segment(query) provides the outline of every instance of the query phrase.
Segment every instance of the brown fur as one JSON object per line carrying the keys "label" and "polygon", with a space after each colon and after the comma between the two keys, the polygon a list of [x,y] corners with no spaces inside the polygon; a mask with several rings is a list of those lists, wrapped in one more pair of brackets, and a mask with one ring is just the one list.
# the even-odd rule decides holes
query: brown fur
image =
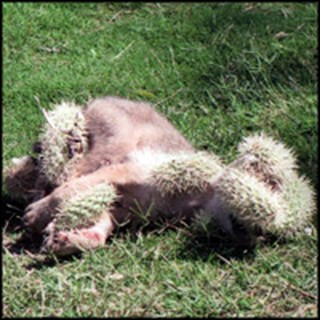
{"label": "brown fur", "polygon": [[[132,213],[136,210],[147,212],[152,207],[151,215],[147,219],[154,220],[161,218],[179,219],[184,218],[190,220],[199,209],[204,208],[207,202],[212,196],[213,190],[209,187],[206,193],[191,196],[184,195],[171,199],[163,199],[153,188],[146,184],[143,165],[139,163],[130,161],[129,156],[131,152],[148,148],[156,152],[168,153],[187,152],[196,152],[191,144],[174,128],[170,122],[158,113],[147,103],[131,101],[115,97],[108,97],[94,100],[85,107],[84,112],[88,127],[89,135],[89,150],[76,166],[75,173],[71,178],[45,197],[28,205],[24,219],[27,229],[33,233],[49,232],[49,237],[46,243],[47,248],[59,255],[69,254],[78,250],[94,248],[103,244],[115,227],[129,221],[141,221],[141,217]],[[120,195],[119,199],[109,212],[105,212],[95,226],[88,229],[77,230],[54,233],[54,221],[57,208],[61,202],[102,182],[107,182],[114,185]]]}
{"label": "brown fur", "polygon": [[90,134],[89,141],[89,153],[81,162],[78,167],[78,176],[92,172],[105,165],[107,165],[126,162],[129,153],[137,149],[149,147],[155,150],[160,150],[166,152],[191,151],[194,150],[190,143],[177,131],[169,121],[158,113],[149,104],[142,102],[137,102],[115,97],[108,97],[95,100],[87,105],[84,112]]}

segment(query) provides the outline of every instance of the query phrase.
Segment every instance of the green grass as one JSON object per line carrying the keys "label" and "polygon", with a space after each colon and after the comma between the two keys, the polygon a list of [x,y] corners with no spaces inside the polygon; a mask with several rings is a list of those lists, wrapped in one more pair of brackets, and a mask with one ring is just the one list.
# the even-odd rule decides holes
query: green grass
{"label": "green grass", "polygon": [[[3,8],[3,166],[8,165],[11,158],[28,154],[44,120],[36,100],[38,98],[42,106],[48,108],[64,99],[84,103],[91,97],[106,95],[118,95],[152,102],[158,110],[164,113],[196,147],[217,153],[227,161],[234,159],[237,145],[243,136],[262,130],[283,141],[297,153],[301,173],[307,175],[317,190],[317,147],[318,143],[317,116],[317,5],[313,3],[171,3],[4,3]],[[220,244],[211,247],[198,239],[190,238],[181,228],[176,231],[156,232],[130,237],[126,234],[115,235],[105,248],[63,261],[48,260],[41,254],[31,254],[25,251],[14,253],[4,249],[3,260],[3,313],[5,317],[48,316],[162,316],[206,316],[227,317],[236,316],[317,317],[317,233],[314,229],[311,236],[303,235],[286,243],[271,243],[242,254]],[[17,238],[19,234],[11,226],[16,214],[12,208],[3,213],[8,219],[4,233],[5,242]]]}

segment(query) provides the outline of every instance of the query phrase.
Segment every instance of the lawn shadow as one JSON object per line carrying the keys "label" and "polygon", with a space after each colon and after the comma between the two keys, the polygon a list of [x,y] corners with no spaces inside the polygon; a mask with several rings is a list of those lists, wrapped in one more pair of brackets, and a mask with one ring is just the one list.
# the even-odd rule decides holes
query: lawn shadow
{"label": "lawn shadow", "polygon": [[81,258],[82,254],[81,252],[69,256],[61,257],[57,257],[53,255],[47,255],[42,258],[39,258],[32,262],[27,265],[26,264],[26,269],[29,270],[35,269],[38,270],[46,269],[48,268],[55,267],[59,264],[65,262],[74,262],[74,260],[77,260]]}
{"label": "lawn shadow", "polygon": [[54,267],[58,264],[64,262],[72,261],[75,259],[80,259],[82,255],[81,252],[68,256],[62,257],[58,257],[51,254],[42,252],[43,237],[41,236],[36,237],[27,235],[28,234],[23,233],[17,240],[8,244],[4,245],[6,249],[10,254],[17,255],[26,255],[33,258],[33,261],[25,266],[27,270],[36,269],[38,270],[43,269],[50,267]]}
{"label": "lawn shadow", "polygon": [[2,230],[3,234],[7,239],[3,241],[3,245],[10,253],[15,254],[23,254],[27,251],[31,254],[39,253],[41,245],[43,238],[42,236],[30,235],[25,232],[23,224],[22,219],[21,219],[24,213],[24,210],[27,205],[25,201],[21,200],[17,200],[7,195],[3,195],[2,200]]}
{"label": "lawn shadow", "polygon": [[[230,258],[237,259],[253,259],[255,256],[256,246],[252,245],[242,245],[228,238],[225,234],[221,233],[221,230],[209,235],[193,230],[192,224],[178,222],[174,224],[167,222],[161,224],[158,222],[153,223],[147,223],[142,227],[138,227],[133,231],[130,225],[121,230],[117,233],[117,237],[124,237],[130,241],[135,241],[138,233],[144,236],[151,233],[152,234],[158,235],[172,231],[180,233],[179,240],[177,244],[177,258],[183,260],[200,260],[207,261],[216,255],[221,258],[222,261],[224,256],[226,260]],[[274,240],[267,239],[263,241],[267,243]]]}
{"label": "lawn shadow", "polygon": [[224,263],[228,263],[228,259],[234,259],[238,260],[253,259],[256,253],[255,250],[255,246],[242,246],[228,239],[217,237],[212,237],[208,238],[206,237],[192,236],[185,239],[182,244],[178,253],[178,258],[186,260],[198,260],[207,261],[211,259],[216,256]]}
{"label": "lawn shadow", "polygon": [[27,206],[27,203],[22,200],[16,200],[9,196],[5,194],[6,195],[2,195],[2,216],[1,223],[2,229],[9,233],[13,233],[21,230],[23,226],[22,224],[22,220],[21,219],[23,215],[25,207]]}
{"label": "lawn shadow", "polygon": [[217,257],[224,263],[230,264],[229,259],[236,260],[252,260],[255,258],[258,248],[262,246],[267,246],[284,241],[271,234],[265,235],[264,237],[260,236],[252,243],[240,243],[227,237],[224,233],[218,232],[217,234],[209,235],[199,235],[198,233],[192,234],[183,240],[178,253],[178,257],[181,259],[190,260],[198,260],[207,261]]}

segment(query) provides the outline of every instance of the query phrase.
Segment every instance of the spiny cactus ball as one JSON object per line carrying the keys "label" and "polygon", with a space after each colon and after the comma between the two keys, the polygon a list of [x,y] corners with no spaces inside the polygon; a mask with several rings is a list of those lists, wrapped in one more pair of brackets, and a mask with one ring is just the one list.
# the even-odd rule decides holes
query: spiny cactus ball
{"label": "spiny cactus ball", "polygon": [[225,168],[218,156],[203,152],[199,152],[194,154],[182,154],[178,155],[173,159],[162,164],[155,168],[151,173],[149,179],[149,184],[154,186],[160,193],[162,197],[168,196],[171,197],[183,194],[189,194],[201,192],[209,185],[211,180]]}
{"label": "spiny cactus ball", "polygon": [[215,181],[215,186],[219,194],[228,205],[234,213],[234,217],[239,220],[250,229],[254,229],[258,226],[264,231],[271,231],[281,229],[284,225],[286,217],[289,215],[289,209],[287,204],[282,197],[280,192],[274,192],[269,188],[266,187],[264,183],[260,181],[254,176],[243,170],[235,169],[229,169]]}
{"label": "spiny cactus ball", "polygon": [[89,190],[63,202],[59,207],[55,220],[54,225],[55,230],[70,230],[76,228],[81,228],[88,227],[98,221],[96,221],[112,204],[117,197],[115,188],[110,184],[104,183],[95,186]]}
{"label": "spiny cactus ball", "polygon": [[88,147],[86,123],[80,107],[71,102],[63,102],[60,104],[55,106],[53,110],[47,113],[47,121],[40,135],[42,150],[40,157],[41,171],[47,178],[50,182],[60,184],[65,177],[72,169],[73,164],[86,152]]}
{"label": "spiny cactus ball", "polygon": [[293,234],[302,230],[310,224],[313,215],[316,211],[315,193],[311,185],[309,180],[302,176],[298,176],[298,174],[293,174],[291,180],[286,183],[283,193],[283,197],[287,202],[290,210],[290,214],[286,217],[287,231],[288,235]]}
{"label": "spiny cactus ball", "polygon": [[243,168],[249,170],[261,180],[271,184],[269,185],[276,184],[281,188],[284,183],[289,180],[293,171],[297,168],[296,159],[293,151],[286,147],[283,143],[276,141],[272,138],[267,136],[263,133],[259,133],[245,138],[238,146],[238,150],[241,158],[246,155],[253,155],[257,160],[253,167],[249,168],[251,164],[244,164]]}

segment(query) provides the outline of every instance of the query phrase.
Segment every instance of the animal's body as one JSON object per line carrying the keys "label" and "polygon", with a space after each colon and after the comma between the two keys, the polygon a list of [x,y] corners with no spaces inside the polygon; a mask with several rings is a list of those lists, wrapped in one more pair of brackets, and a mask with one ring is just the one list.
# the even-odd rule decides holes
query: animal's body
{"label": "animal's body", "polygon": [[[71,122],[74,128],[55,140],[51,139],[58,130],[53,123],[39,147],[40,159],[22,158],[7,175],[7,187],[12,194],[23,193],[36,189],[23,218],[27,230],[33,234],[48,234],[44,247],[58,255],[71,254],[80,250],[91,249],[104,245],[106,240],[116,228],[128,223],[135,225],[146,221],[171,220],[189,222],[200,216],[203,221],[212,220],[239,244],[251,244],[262,230],[299,230],[307,223],[315,209],[313,194],[308,182],[297,175],[294,156],[283,145],[263,136],[254,136],[244,141],[240,146],[240,157],[226,167],[216,156],[200,155],[168,120],[147,103],[132,101],[115,97],[106,97],[91,101],[81,112],[79,124]],[[46,161],[47,168],[55,170],[45,177],[43,157],[51,157],[52,140],[60,144],[58,164],[54,161]],[[78,133],[83,116],[86,124],[85,134]],[[72,219],[60,214],[62,209],[72,213]],[[68,171],[56,176],[54,171],[63,172],[66,166]],[[89,211],[89,220],[84,216]],[[291,202],[290,197],[296,198]],[[87,140],[83,142],[84,135]]]}
{"label": "animal's body", "polygon": [[85,108],[84,112],[89,132],[89,153],[84,158],[78,169],[78,175],[88,174],[105,165],[116,164],[128,162],[130,153],[148,148],[154,151],[166,153],[175,153],[181,151],[195,151],[191,145],[164,116],[160,115],[152,106],[144,102],[137,102],[114,97],[107,97],[99,99],[93,101]]}
{"label": "animal's body", "polygon": [[[144,219],[140,214],[148,213],[150,221],[160,219],[180,219],[191,220],[200,209],[205,210],[208,202],[213,197],[213,190],[209,185],[204,192],[191,195],[187,194],[171,197],[163,197],[151,186],[147,182],[148,175],[153,168],[179,154],[192,154],[196,152],[194,148],[168,120],[147,103],[131,101],[115,97],[108,97],[95,100],[86,106],[83,113],[85,117],[89,134],[89,149],[82,159],[78,162],[72,175],[64,182],[43,198],[30,204],[27,208],[24,220],[26,226],[32,233],[53,232],[50,236],[47,244],[55,253],[63,255],[78,251],[80,247],[84,249],[94,248],[103,245],[108,237],[117,226],[127,222],[138,223]],[[54,226],[52,222],[55,218],[57,208],[64,201],[93,188],[102,183],[110,183],[115,187],[119,196],[114,206],[104,212],[94,225],[88,228],[64,231],[52,232]]]}

